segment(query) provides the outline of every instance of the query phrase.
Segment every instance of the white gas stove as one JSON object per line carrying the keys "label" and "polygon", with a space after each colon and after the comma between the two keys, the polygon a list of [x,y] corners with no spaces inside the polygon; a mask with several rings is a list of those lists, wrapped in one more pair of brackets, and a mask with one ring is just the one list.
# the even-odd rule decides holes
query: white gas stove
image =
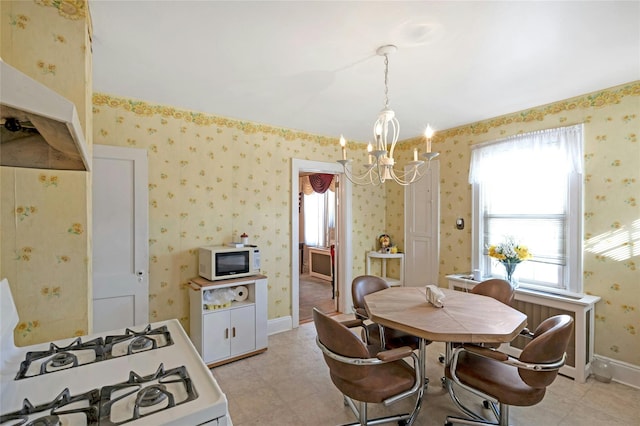
{"label": "white gas stove", "polygon": [[48,426],[52,425],[93,425],[97,426],[130,425],[204,425],[231,426],[226,397],[202,360],[177,320],[164,321],[127,329],[24,347],[15,347],[12,333],[19,320],[6,279],[1,281],[0,286],[1,331],[0,338],[0,425]]}

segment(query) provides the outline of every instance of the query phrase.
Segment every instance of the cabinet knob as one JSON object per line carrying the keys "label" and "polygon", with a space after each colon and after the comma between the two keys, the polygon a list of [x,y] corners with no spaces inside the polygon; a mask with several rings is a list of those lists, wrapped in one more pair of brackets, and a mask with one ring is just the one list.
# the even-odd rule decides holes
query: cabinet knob
{"label": "cabinet knob", "polygon": [[232,337],[234,337],[235,339],[236,335],[236,330],[234,326],[232,329]]}
{"label": "cabinet knob", "polygon": [[229,330],[227,327],[225,330],[225,339],[228,339],[229,337]]}

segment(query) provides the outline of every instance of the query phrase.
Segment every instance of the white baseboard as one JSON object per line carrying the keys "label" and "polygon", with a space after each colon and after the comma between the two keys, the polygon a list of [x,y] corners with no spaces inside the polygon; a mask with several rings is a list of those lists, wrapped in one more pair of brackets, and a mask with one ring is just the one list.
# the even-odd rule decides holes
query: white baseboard
{"label": "white baseboard", "polygon": [[292,316],[287,316],[268,320],[268,335],[271,335],[291,330],[292,328]]}
{"label": "white baseboard", "polygon": [[609,363],[613,381],[636,388],[640,389],[640,366],[635,365],[596,354],[593,358],[598,358]]}

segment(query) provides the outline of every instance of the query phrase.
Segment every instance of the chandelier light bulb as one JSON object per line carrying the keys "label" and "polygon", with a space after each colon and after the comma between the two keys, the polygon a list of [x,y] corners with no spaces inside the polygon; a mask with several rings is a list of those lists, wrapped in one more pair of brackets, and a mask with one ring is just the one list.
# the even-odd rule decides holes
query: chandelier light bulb
{"label": "chandelier light bulb", "polygon": [[431,140],[434,134],[434,132],[430,125],[427,125],[427,127],[424,134],[425,134],[426,142],[426,153],[431,153]]}
{"label": "chandelier light bulb", "polygon": [[434,131],[429,124],[428,124],[425,131],[425,136],[427,139],[431,139],[433,137],[434,133]]}

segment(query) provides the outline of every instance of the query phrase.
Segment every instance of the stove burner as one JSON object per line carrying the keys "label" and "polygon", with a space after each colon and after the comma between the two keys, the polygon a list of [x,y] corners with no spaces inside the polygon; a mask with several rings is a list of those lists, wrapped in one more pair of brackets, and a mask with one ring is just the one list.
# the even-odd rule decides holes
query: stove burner
{"label": "stove burner", "polygon": [[[142,407],[149,407],[160,403],[166,399],[168,395],[166,390],[166,386],[158,384],[146,388],[140,391],[136,399],[136,405]],[[174,404],[170,401],[169,405],[171,406]]]}
{"label": "stove burner", "polygon": [[67,352],[62,352],[55,355],[51,358],[51,367],[63,367],[67,365],[71,364],[75,361],[77,361],[77,357]]}
{"label": "stove burner", "polygon": [[144,336],[138,336],[132,340],[132,341],[129,345],[129,352],[136,352],[143,351],[149,349],[153,347],[155,343],[155,341]]}
{"label": "stove burner", "polygon": [[61,424],[59,416],[55,415],[48,415],[41,417],[27,424],[26,426],[60,426]]}

